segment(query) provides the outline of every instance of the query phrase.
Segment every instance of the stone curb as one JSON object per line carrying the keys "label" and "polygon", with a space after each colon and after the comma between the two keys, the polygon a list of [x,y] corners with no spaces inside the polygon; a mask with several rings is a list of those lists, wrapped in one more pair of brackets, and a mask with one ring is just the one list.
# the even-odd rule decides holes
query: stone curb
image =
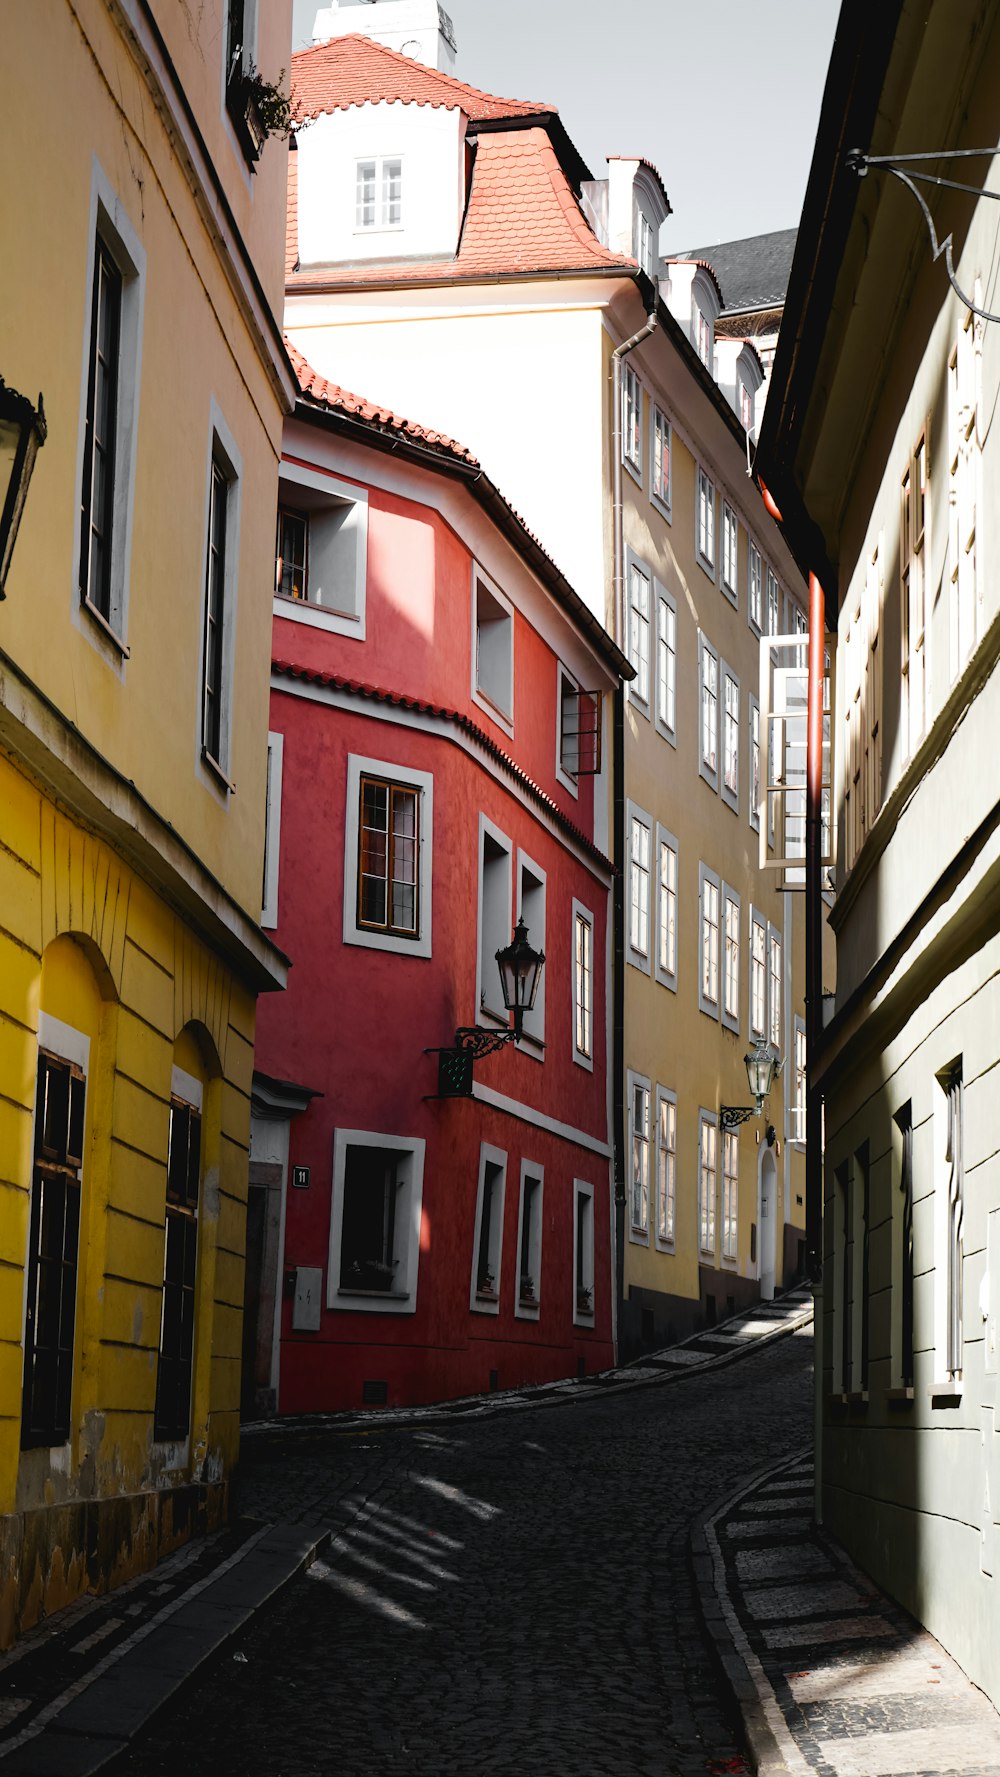
{"label": "stone curb", "polygon": [[[812,1323],[814,1309],[811,1300],[798,1314],[775,1325],[774,1329],[742,1342],[733,1341],[733,1347],[688,1368],[665,1369],[661,1375],[637,1377],[633,1380],[604,1380],[621,1374],[615,1370],[597,1373],[554,1393],[542,1392],[552,1385],[541,1385],[537,1395],[511,1390],[509,1396],[462,1397],[471,1403],[467,1409],[457,1406],[424,1409],[390,1408],[363,1414],[349,1412],[308,1415],[254,1422],[241,1427],[241,1437],[253,1439],[330,1431],[345,1435],[389,1429],[437,1429],[491,1417],[500,1413],[583,1404],[621,1393],[689,1381],[728,1367]],[[636,1369],[660,1355],[655,1353],[635,1360]],[[682,1340],[678,1349],[690,1343]]]}
{"label": "stone curb", "polygon": [[262,1607],[306,1568],[329,1543],[330,1527],[279,1523],[265,1526],[241,1550],[143,1624],[89,1673],[84,1681],[54,1701],[4,1749],[0,1746],[0,1777],[88,1777],[111,1764],[148,1722]]}
{"label": "stone curb", "polygon": [[714,1528],[718,1520],[731,1512],[738,1503],[769,1480],[782,1475],[812,1453],[811,1441],[790,1457],[759,1467],[741,1486],[700,1517],[690,1535],[690,1557],[702,1615],[720,1667],[742,1717],[750,1759],[757,1777],[793,1777],[773,1725],[785,1720],[773,1692],[736,1619],[729,1594]]}

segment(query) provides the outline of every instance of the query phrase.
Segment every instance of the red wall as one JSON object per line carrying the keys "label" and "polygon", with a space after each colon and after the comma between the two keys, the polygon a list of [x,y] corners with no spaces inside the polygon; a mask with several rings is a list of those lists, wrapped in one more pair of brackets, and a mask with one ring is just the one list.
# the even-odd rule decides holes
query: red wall
{"label": "red wall", "polygon": [[[488,1389],[493,1370],[501,1387],[597,1370],[613,1361],[610,1173],[608,1157],[499,1109],[470,1100],[437,1100],[437,1047],[451,1044],[456,1026],[476,1023],[477,906],[480,812],[520,846],[546,872],[545,1059],[508,1047],[476,1065],[475,1080],[603,1143],[608,1135],[604,1043],[608,882],[597,861],[587,862],[511,780],[495,774],[449,725],[437,732],[378,717],[369,701],[343,696],[337,706],[286,690],[278,676],[272,696],[270,728],[284,735],[277,942],[294,961],[287,992],[259,1002],[257,1068],[323,1093],[291,1126],[290,1164],[310,1167],[310,1188],[287,1190],[284,1271],[319,1265],[327,1282],[334,1131],[347,1128],[425,1139],[423,1214],[415,1313],[399,1314],[324,1309],[319,1333],[292,1333],[290,1300],[283,1301],[279,1409],[292,1412],[359,1406],[363,1380],[386,1381],[389,1404],[435,1400]],[[472,555],[437,513],[373,489],[370,494],[366,641],[358,643],[280,619],[275,621],[274,657],[464,711],[509,751],[580,827],[593,831],[592,780],[581,779],[577,801],[555,779],[557,659],[519,613],[515,621],[515,737],[512,742],[470,698]],[[354,753],[433,773],[433,952],[429,959],[343,943],[344,847],[348,755]],[[507,1151],[501,1302],[497,1317],[469,1310],[481,1142]],[[544,1167],[539,1319],[514,1317],[517,1223],[522,1157]],[[572,1060],[572,901],[575,896],[594,914],[594,1071]],[[594,1327],[573,1327],[573,1178],[594,1185]]]}

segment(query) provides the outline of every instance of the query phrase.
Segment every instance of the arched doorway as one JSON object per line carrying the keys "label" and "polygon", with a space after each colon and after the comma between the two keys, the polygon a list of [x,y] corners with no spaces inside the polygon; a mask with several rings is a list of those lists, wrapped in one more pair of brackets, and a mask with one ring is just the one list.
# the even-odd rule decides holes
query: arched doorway
{"label": "arched doorway", "polygon": [[761,1300],[770,1300],[774,1298],[776,1261],[777,1196],[777,1170],[773,1149],[762,1143],[759,1176],[758,1224],[759,1228],[759,1279]]}

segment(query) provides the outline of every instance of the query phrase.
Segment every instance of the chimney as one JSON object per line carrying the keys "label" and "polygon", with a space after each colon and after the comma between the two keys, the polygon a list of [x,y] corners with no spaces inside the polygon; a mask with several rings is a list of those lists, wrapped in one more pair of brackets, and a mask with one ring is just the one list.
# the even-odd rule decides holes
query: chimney
{"label": "chimney", "polygon": [[350,33],[360,33],[389,48],[407,55],[429,67],[450,74],[455,74],[456,44],[452,20],[438,0],[370,0],[361,4],[348,4],[346,0],[332,0],[332,4],[317,10],[313,33],[313,43],[321,43]]}

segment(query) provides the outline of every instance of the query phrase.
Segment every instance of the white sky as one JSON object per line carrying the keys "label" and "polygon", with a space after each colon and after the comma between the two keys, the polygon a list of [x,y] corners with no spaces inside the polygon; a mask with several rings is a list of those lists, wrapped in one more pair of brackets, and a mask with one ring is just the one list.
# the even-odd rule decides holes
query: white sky
{"label": "white sky", "polygon": [[[475,0],[444,0],[456,28],[458,77],[502,96],[551,101],[595,177],[606,177],[605,153],[641,153],[659,167],[673,208],[661,243],[668,252],[793,226],[798,223],[840,0]],[[310,40],[318,0],[294,0],[293,47],[305,47]],[[359,23],[373,7],[359,3]]]}

